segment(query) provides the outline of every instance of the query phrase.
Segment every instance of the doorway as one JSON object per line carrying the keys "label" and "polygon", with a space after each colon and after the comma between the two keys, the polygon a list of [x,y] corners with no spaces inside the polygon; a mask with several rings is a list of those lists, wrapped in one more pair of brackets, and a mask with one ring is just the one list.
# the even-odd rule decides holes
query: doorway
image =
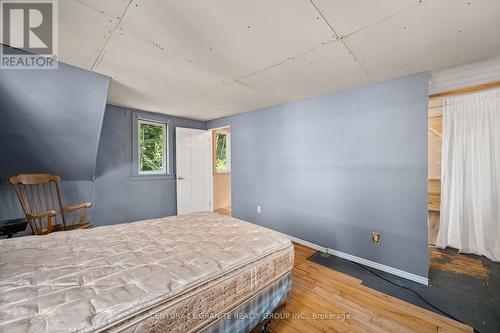
{"label": "doorway", "polygon": [[497,198],[498,186],[495,180],[495,162],[498,158],[498,138],[495,134],[500,119],[497,106],[500,99],[500,81],[436,94],[429,96],[428,131],[428,214],[428,239],[431,246],[456,248],[466,253],[473,253],[482,255],[489,254],[490,258],[499,258],[493,252],[499,253],[496,240],[492,240],[488,236],[497,234],[490,222],[497,220],[498,202],[489,198]]}
{"label": "doorway", "polygon": [[212,129],[212,159],[213,181],[213,207],[215,212],[226,215],[231,216],[231,131],[230,127],[224,127],[220,128]]}
{"label": "doorway", "polygon": [[428,200],[429,286],[420,292],[427,301],[439,305],[439,312],[452,313],[455,317],[482,332],[499,332],[499,312],[497,308],[483,306],[492,304],[496,301],[492,297],[498,288],[496,282],[500,273],[500,266],[494,251],[499,233],[490,227],[493,221],[498,221],[497,208],[487,209],[499,203],[489,198],[496,197],[495,180],[496,163],[489,163],[499,156],[498,136],[491,133],[498,133],[493,126],[500,123],[499,111],[500,91],[495,94],[492,89],[500,87],[500,82],[434,94],[429,97],[428,130]]}
{"label": "doorway", "polygon": [[210,166],[211,156],[211,135],[210,131],[177,127],[176,130],[176,169],[177,215],[186,214],[196,212],[212,211],[212,174]]}

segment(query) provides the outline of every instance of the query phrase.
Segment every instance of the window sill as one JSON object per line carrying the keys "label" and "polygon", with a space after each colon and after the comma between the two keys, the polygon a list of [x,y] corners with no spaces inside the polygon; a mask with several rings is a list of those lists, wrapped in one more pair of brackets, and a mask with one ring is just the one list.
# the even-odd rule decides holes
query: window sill
{"label": "window sill", "polygon": [[175,175],[169,174],[171,175],[135,175],[130,177],[130,180],[133,181],[141,181],[160,180],[171,180],[176,178]]}

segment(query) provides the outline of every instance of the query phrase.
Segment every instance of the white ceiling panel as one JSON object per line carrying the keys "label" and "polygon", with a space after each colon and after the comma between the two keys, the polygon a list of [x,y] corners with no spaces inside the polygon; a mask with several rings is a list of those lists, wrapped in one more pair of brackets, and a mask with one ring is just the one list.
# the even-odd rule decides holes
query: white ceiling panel
{"label": "white ceiling panel", "polygon": [[323,46],[305,54],[294,58],[281,64],[241,80],[241,82],[251,87],[268,92],[282,99],[291,101],[315,96],[334,91],[342,90],[365,84],[370,83],[370,79],[363,71],[341,42],[334,42],[330,44]]}
{"label": "white ceiling panel", "polygon": [[414,6],[421,4],[422,0],[333,0],[312,0],[335,30],[338,35],[343,36],[347,35],[357,30],[384,19]]}
{"label": "white ceiling panel", "polygon": [[222,74],[235,79],[267,67],[333,39],[333,33],[321,18],[314,7],[307,0],[259,0],[245,1],[223,0],[202,1],[196,0],[134,0],[123,20],[121,27],[134,33],[145,41],[153,42],[171,53],[189,60]]}
{"label": "white ceiling panel", "polygon": [[[113,18],[119,18],[124,12],[126,8],[131,1],[132,0],[75,0],[82,4],[101,12]],[[62,0],[65,1],[67,0]]]}
{"label": "white ceiling panel", "polygon": [[58,1],[59,11],[59,59],[66,63],[86,69],[91,69],[93,65],[111,32],[118,22],[118,19],[110,17],[75,0]]}
{"label": "white ceiling panel", "polygon": [[487,58],[500,54],[500,0],[471,0],[467,1],[449,0],[428,0],[415,8],[392,17],[349,36],[345,41],[374,79],[380,81],[422,71],[433,70],[458,64]]}
{"label": "white ceiling panel", "polygon": [[210,120],[238,113],[255,110],[269,106],[286,102],[269,94],[245,86],[234,81],[223,86],[215,88],[208,92],[184,103],[171,108],[167,110],[168,114],[203,120]]}
{"label": "white ceiling panel", "polygon": [[112,81],[108,99],[109,103],[143,109],[149,111],[164,112],[169,107],[196,96],[214,87],[222,85],[232,80],[208,70],[197,65],[172,56],[165,51],[133,35],[126,32],[122,29],[118,29],[111,39],[100,62],[96,66],[95,71],[112,77]]}
{"label": "white ceiling panel", "polygon": [[[374,81],[381,81],[423,71],[431,71],[490,58],[500,54],[500,0],[209,0],[60,0],[59,5],[59,59],[72,65],[93,70],[112,77],[108,102],[116,105],[201,119],[211,119],[355,87]],[[344,38],[336,42],[333,30]]]}

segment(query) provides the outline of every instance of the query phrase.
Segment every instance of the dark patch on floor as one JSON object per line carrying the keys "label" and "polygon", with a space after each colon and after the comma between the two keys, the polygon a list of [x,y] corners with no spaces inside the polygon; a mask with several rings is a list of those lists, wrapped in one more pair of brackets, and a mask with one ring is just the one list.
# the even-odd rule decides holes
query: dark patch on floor
{"label": "dark patch on floor", "polygon": [[436,259],[436,262],[445,264],[447,263],[451,263],[452,261],[452,259],[450,257],[444,256],[438,259]]}
{"label": "dark patch on floor", "polygon": [[[474,328],[481,333],[500,333],[500,264],[482,257],[473,256],[483,261],[487,268],[488,278],[459,273],[430,267],[429,276],[430,285],[427,286],[368,267],[366,267],[384,278],[418,292],[422,297],[435,306]],[[442,315],[442,313],[427,304],[410,291],[394,285],[372,274],[356,263],[331,255],[326,255],[316,252],[309,260],[357,278],[363,281],[363,285]],[[442,263],[452,262],[450,258],[442,257],[438,259]],[[457,254],[452,249],[452,254]]]}

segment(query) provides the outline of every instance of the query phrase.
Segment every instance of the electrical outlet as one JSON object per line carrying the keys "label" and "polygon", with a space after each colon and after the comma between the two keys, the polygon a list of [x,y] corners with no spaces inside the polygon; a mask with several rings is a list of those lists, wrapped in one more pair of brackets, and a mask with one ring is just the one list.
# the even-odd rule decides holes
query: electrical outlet
{"label": "electrical outlet", "polygon": [[372,243],[374,244],[378,244],[376,245],[380,244],[381,240],[381,236],[380,233],[376,232],[372,232],[371,239],[372,237]]}
{"label": "electrical outlet", "polygon": [[257,213],[259,214],[263,213],[262,212],[261,206],[257,206]]}

